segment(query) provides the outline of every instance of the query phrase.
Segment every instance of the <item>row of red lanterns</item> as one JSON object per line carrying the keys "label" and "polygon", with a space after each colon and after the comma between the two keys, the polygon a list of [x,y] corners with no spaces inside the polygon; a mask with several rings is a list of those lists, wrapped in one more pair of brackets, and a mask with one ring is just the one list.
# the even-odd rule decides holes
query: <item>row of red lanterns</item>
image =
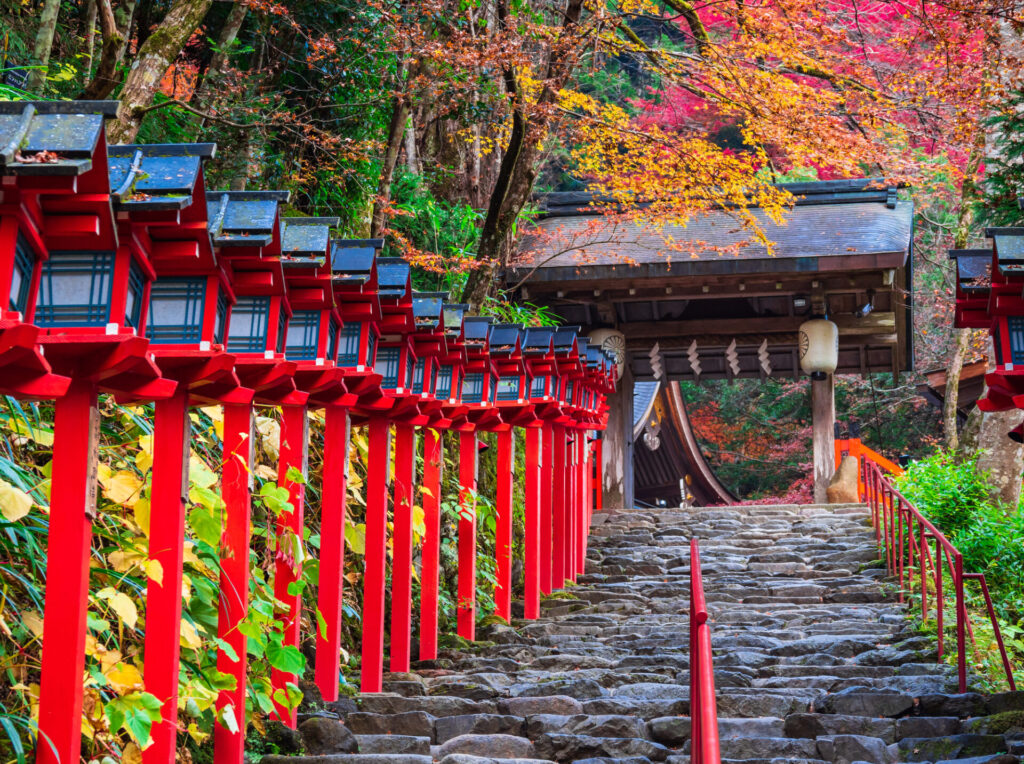
{"label": "row of red lanterns", "polygon": [[[245,724],[245,637],[238,628],[248,609],[253,406],[277,406],[282,412],[279,483],[288,490],[293,510],[279,516],[278,538],[302,535],[305,473],[309,408],[323,409],[325,425],[320,572],[317,605],[327,625],[317,636],[316,683],[328,701],[338,694],[346,484],[350,425],[369,427],[361,685],[364,691],[381,691],[384,666],[386,548],[389,491],[394,505],[389,668],[406,671],[410,664],[416,433],[421,431],[424,449],[420,659],[436,658],[442,431],[458,431],[461,518],[459,525],[458,634],[475,637],[475,513],[478,432],[497,432],[497,615],[510,619],[514,427],[525,428],[525,616],[537,618],[540,597],[582,573],[590,514],[594,507],[594,445],[587,434],[604,429],[607,393],[614,389],[615,361],[569,328],[532,328],[495,324],[438,294],[413,292],[409,264],[380,256],[381,240],[330,240],[336,218],[280,218],[286,191],[207,191],[202,166],[216,152],[213,144],[106,146],[103,121],[116,112],[116,102],[0,102],[0,277],[7,281],[8,305],[0,314],[0,392],[27,399],[56,399],[53,483],[51,496],[37,762],[75,761],[79,757],[91,525],[95,514],[99,393],[112,393],[121,401],[155,401],[150,554],[163,568],[162,582],[149,581],[146,599],[145,686],[164,703],[145,761],[173,762],[175,755],[184,527],[187,492],[190,406],[215,404],[224,406],[223,527],[218,635],[242,660],[220,653],[217,668],[236,679],[235,690],[221,692],[217,707],[234,713],[239,733],[218,724],[214,742],[217,762],[242,762]],[[284,551],[276,559],[275,596],[289,606],[282,618],[286,644],[299,645],[301,606],[295,561]],[[297,677],[275,671],[272,686],[283,689]],[[294,726],[295,709],[279,705],[275,715]],[[394,483],[387,485],[394,440]]]}

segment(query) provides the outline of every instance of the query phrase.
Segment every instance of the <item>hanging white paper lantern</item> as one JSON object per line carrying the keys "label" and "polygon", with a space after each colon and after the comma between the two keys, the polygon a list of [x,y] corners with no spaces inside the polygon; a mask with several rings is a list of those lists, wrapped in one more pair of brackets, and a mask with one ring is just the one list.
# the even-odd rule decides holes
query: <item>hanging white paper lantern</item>
{"label": "hanging white paper lantern", "polygon": [[624,371],[626,355],[626,342],[625,335],[620,331],[606,328],[592,331],[589,336],[590,342],[605,351],[610,351],[614,356],[617,364],[616,381],[620,380]]}
{"label": "hanging white paper lantern", "polygon": [[824,318],[815,318],[802,323],[799,329],[799,350],[801,369],[815,380],[821,380],[835,372],[838,364],[838,347],[839,341],[838,328],[836,324]]}

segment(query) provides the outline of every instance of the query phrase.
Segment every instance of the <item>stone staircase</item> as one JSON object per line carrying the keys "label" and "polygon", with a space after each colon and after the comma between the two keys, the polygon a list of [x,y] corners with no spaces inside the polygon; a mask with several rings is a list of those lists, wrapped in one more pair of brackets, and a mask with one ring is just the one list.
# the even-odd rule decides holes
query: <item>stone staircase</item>
{"label": "stone staircase", "polygon": [[556,762],[641,764],[689,762],[688,539],[700,537],[705,585],[711,614],[723,762],[752,763],[956,762],[969,764],[1017,762],[1024,751],[1024,694],[957,694],[955,673],[935,663],[932,643],[914,632],[878,563],[866,508],[853,506],[771,506],[602,513],[595,517],[586,574],[569,593],[544,601],[542,620],[485,628],[474,650],[445,650],[438,660],[420,664],[415,674],[389,676],[383,694],[348,698],[301,717],[299,734],[277,728],[272,746],[288,754],[306,746],[303,758],[264,756],[262,763],[355,764],[474,764]]}

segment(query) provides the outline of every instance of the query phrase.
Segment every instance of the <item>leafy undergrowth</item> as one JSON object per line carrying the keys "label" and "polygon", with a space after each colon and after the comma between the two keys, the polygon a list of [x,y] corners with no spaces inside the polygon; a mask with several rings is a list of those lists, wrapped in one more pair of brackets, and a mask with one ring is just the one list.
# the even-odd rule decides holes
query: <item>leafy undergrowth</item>
{"label": "leafy undergrowth", "polygon": [[[1024,677],[1018,669],[1024,665],[1024,516],[1019,507],[1009,508],[990,499],[987,477],[976,472],[974,460],[940,452],[911,463],[904,475],[896,481],[898,489],[937,527],[962,554],[964,572],[985,574],[1011,665],[1019,683]],[[968,655],[981,686],[987,689],[1006,689],[1006,676],[979,583],[969,580],[964,588],[973,631],[973,640],[967,637]],[[945,569],[944,635],[946,642],[946,661],[956,665],[955,604],[949,582],[952,576]],[[935,585],[929,580],[928,587],[932,611],[922,625],[927,633],[937,634],[937,623],[934,616]],[[920,598],[919,584],[915,583],[915,590]],[[912,580],[919,582],[918,572]]]}
{"label": "leafy undergrowth", "polygon": [[[148,555],[153,406],[124,406],[102,397],[98,502],[90,560],[83,755],[89,760],[139,761],[154,722],[160,719],[160,702],[146,690],[143,678],[143,649],[146,625],[145,594],[148,580],[161,581],[165,572]],[[4,399],[0,417],[0,665],[5,680],[0,688],[0,760],[31,760],[37,707],[46,571],[46,549],[53,438],[53,407]],[[310,458],[302,539],[276,532],[277,516],[292,511],[286,492],[276,486],[280,427],[275,409],[259,409],[257,420],[250,557],[250,610],[242,628],[248,639],[248,716],[258,734],[275,699],[287,707],[301,703],[302,693],[296,685],[273,693],[269,680],[272,667],[310,677],[307,665],[321,618],[315,604],[318,574],[320,490],[322,483],[323,420],[319,413],[310,412]],[[214,724],[233,725],[230,714],[214,715],[218,691],[235,686],[232,677],[216,670],[219,555],[224,506],[219,485],[222,427],[220,408],[193,409],[181,630],[182,660],[179,693],[179,750],[196,761],[208,760]],[[348,486],[342,668],[339,680],[348,691],[357,685],[365,527],[363,485],[367,455],[365,431],[353,429]],[[440,623],[442,631],[454,630],[458,556],[455,530],[459,517],[455,442],[447,443],[442,508]],[[486,496],[491,495],[493,448],[481,458],[481,481],[477,507],[477,614],[481,618],[493,612],[494,564],[494,505]],[[285,645],[274,614],[281,609],[273,594],[273,565],[283,549],[299,575],[296,587],[305,593],[300,648]],[[417,548],[425,530],[422,509],[414,507],[414,543]],[[514,538],[522,539],[522,499],[517,494]],[[418,580],[414,582],[414,618],[418,611]],[[521,546],[517,543],[512,554],[521,559]]]}

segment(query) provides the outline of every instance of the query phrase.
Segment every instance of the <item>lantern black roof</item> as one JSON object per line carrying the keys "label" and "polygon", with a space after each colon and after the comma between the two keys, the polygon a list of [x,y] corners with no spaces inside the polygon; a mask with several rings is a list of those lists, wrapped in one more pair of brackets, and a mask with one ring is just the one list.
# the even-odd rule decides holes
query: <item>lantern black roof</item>
{"label": "lantern black roof", "polygon": [[1024,273],[1024,228],[1018,227],[1002,227],[1000,228],[988,228],[985,232],[987,237],[993,239],[995,246],[996,262],[1001,273]]}
{"label": "lantern black roof", "polygon": [[459,303],[445,303],[443,306],[443,316],[445,331],[451,336],[456,336],[462,334],[465,314],[469,308],[469,304]]}
{"label": "lantern black roof", "polygon": [[562,326],[555,329],[554,336],[554,348],[555,352],[568,352],[571,348],[574,340],[578,339],[580,328],[579,326]]}
{"label": "lantern black roof", "polygon": [[202,161],[214,157],[217,145],[213,143],[187,144],[115,145],[108,148],[108,171],[111,191],[118,207],[125,209],[180,209],[190,205],[201,171]]}
{"label": "lantern black roof", "polygon": [[[116,115],[118,105],[117,101],[0,101],[0,166],[4,174],[39,175],[81,175],[92,167],[92,158],[104,129],[104,120]],[[55,156],[42,162],[34,157],[42,152],[52,152]]]}
{"label": "lantern black roof", "polygon": [[492,321],[491,317],[483,316],[469,316],[464,318],[464,334],[466,342],[478,345],[483,345],[487,341]]}
{"label": "lantern black roof", "polygon": [[992,260],[992,250],[987,249],[974,249],[950,250],[949,254],[950,258],[956,261],[958,280],[962,289],[967,290],[989,289],[988,281],[990,277]]}
{"label": "lantern black roof", "polygon": [[294,217],[282,219],[282,247],[283,261],[285,265],[324,265],[326,258],[326,254],[330,245],[330,229],[339,225],[340,219],[336,217]]}
{"label": "lantern black roof", "polygon": [[598,367],[605,363],[607,359],[603,351],[597,346],[592,346],[587,348],[587,359],[589,364],[593,366]]}
{"label": "lantern black roof", "polygon": [[403,297],[409,292],[411,271],[409,264],[400,257],[377,257],[378,292],[381,297]]}
{"label": "lantern black roof", "polygon": [[414,318],[417,326],[430,329],[435,329],[442,325],[444,302],[448,297],[448,293],[442,292],[414,292],[412,301]]}
{"label": "lantern black roof", "polygon": [[546,354],[550,351],[554,333],[554,329],[547,327],[532,327],[526,330],[522,345],[524,353],[529,354],[538,354],[542,355]]}
{"label": "lantern black roof", "polygon": [[207,191],[209,229],[216,244],[222,246],[265,246],[272,242],[280,204],[288,201],[291,192],[285,191]]}
{"label": "lantern black roof", "polygon": [[517,343],[521,339],[522,330],[519,326],[511,324],[496,324],[491,327],[488,339],[489,343],[489,349],[492,355],[509,355],[514,351]]}
{"label": "lantern black roof", "polygon": [[588,337],[580,335],[577,339],[578,352],[585,365],[588,359],[588,355],[587,353],[590,341]]}
{"label": "lantern black roof", "polygon": [[331,258],[331,266],[335,280],[366,283],[372,275],[375,258],[385,242],[380,238],[375,239],[336,239],[332,241]]}

